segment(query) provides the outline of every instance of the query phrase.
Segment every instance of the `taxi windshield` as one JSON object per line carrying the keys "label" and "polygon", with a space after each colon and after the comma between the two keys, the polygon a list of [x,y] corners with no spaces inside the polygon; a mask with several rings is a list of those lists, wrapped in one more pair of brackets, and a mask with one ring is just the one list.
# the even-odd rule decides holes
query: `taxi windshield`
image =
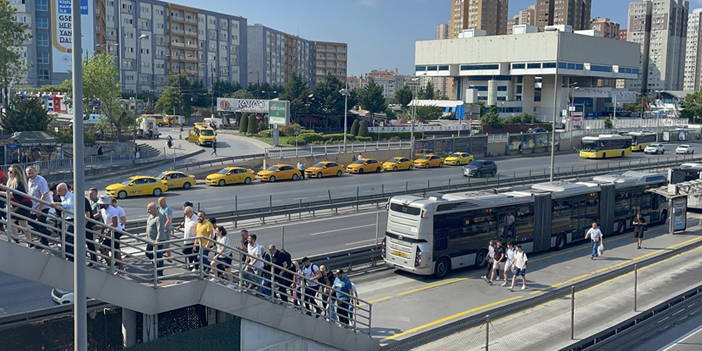
{"label": "taxi windshield", "polygon": [[430,156],[425,156],[421,157],[421,159],[428,160],[432,157]]}
{"label": "taxi windshield", "polygon": [[214,131],[211,129],[201,129],[200,134],[204,136],[212,136],[214,135]]}
{"label": "taxi windshield", "polygon": [[454,157],[458,158],[462,157],[462,154],[455,153],[450,155],[452,156],[450,157]]}
{"label": "taxi windshield", "polygon": [[364,160],[361,159],[354,162],[356,164],[364,164]]}
{"label": "taxi windshield", "polygon": [[120,184],[124,185],[128,185],[134,180],[130,179],[128,179],[124,181]]}
{"label": "taxi windshield", "polygon": [[317,163],[312,167],[316,167],[321,168],[325,166],[325,164],[323,163]]}
{"label": "taxi windshield", "polygon": [[160,173],[159,175],[154,178],[161,179],[166,177],[166,174],[164,173]]}
{"label": "taxi windshield", "polygon": [[391,159],[390,158],[389,162],[400,162],[401,159],[396,157]]}
{"label": "taxi windshield", "polygon": [[226,169],[223,169],[216,173],[221,174],[226,174],[230,171],[229,170],[225,168]]}
{"label": "taxi windshield", "polygon": [[266,169],[269,171],[276,171],[278,168],[279,167],[273,166]]}

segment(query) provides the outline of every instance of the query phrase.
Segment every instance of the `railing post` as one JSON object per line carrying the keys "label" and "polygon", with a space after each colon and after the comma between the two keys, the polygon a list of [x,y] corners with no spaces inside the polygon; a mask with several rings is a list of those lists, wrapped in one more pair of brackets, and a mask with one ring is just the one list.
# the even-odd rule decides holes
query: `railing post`
{"label": "railing post", "polygon": [[379,245],[378,244],[379,232],[379,212],[377,212],[376,215],[376,223],[375,240],[375,246]]}
{"label": "railing post", "polygon": [[299,205],[298,218],[301,219],[302,207],[302,199],[299,200]]}
{"label": "railing post", "polygon": [[384,184],[381,184],[381,197],[385,198],[384,197]]}
{"label": "railing post", "polygon": [[269,212],[273,213],[272,212],[272,195],[269,195]]}
{"label": "railing post", "polygon": [[328,195],[330,203],[331,204],[333,204],[333,202],[331,194],[330,189],[328,189]]}
{"label": "railing post", "polygon": [[235,215],[238,215],[238,195],[235,195]]}
{"label": "railing post", "polygon": [[[67,227],[66,220],[65,215],[66,217],[66,212],[62,210],[61,215],[61,255],[62,259],[66,259],[66,239]],[[12,222],[10,216],[11,211],[8,210],[7,214],[8,224],[8,233],[13,233],[10,229],[9,224]]]}
{"label": "railing post", "polygon": [[238,259],[239,265],[239,290],[241,293],[244,289],[244,283],[243,274],[245,262],[244,263],[245,257],[243,253],[244,252],[239,252],[239,261]]}
{"label": "railing post", "polygon": [[489,351],[489,315],[486,315],[485,318],[486,331],[485,338],[485,351]]}
{"label": "railing post", "polygon": [[[154,262],[153,285],[155,289],[158,285],[158,259],[157,254],[158,246],[156,242],[155,241],[152,245],[153,257]],[[202,261],[204,262],[204,258]]]}
{"label": "railing post", "polygon": [[405,191],[408,192],[408,181],[404,182],[406,183],[405,186],[406,184],[405,189],[406,187]]}
{"label": "railing post", "polygon": [[449,178],[448,181],[448,190],[452,189],[451,188],[451,178]]}
{"label": "railing post", "polygon": [[574,323],[575,317],[574,319],[575,299],[575,288],[573,285],[571,288],[571,340],[574,340]]}
{"label": "railing post", "polygon": [[281,226],[281,249],[284,250],[284,226]]}
{"label": "railing post", "polygon": [[110,273],[113,274],[115,273],[115,245],[114,230],[107,230],[110,234],[110,257],[111,255],[110,264]]}
{"label": "railing post", "polygon": [[638,266],[636,263],[634,266],[634,312],[638,311],[637,310],[637,296],[638,270]]}

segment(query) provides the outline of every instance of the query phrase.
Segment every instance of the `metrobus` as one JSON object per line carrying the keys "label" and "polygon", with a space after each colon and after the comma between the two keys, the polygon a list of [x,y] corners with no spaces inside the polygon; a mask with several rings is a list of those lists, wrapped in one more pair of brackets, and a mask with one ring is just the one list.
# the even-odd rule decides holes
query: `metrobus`
{"label": "metrobus", "polygon": [[588,136],[582,138],[579,156],[585,158],[595,158],[618,157],[623,157],[632,153],[632,136],[608,135],[600,135],[598,136]]}
{"label": "metrobus", "polygon": [[[684,163],[677,167],[669,169],[668,179],[670,184],[677,184],[690,181],[702,179],[702,163]],[[693,193],[688,196],[687,208],[702,209],[702,193]]]}
{"label": "metrobus", "polygon": [[656,141],[656,133],[650,132],[630,132],[626,134],[632,138],[632,142],[631,151],[642,151],[650,144]]}
{"label": "metrobus", "polygon": [[[457,193],[393,196],[386,206],[388,212],[387,229],[382,246],[382,253],[386,264],[397,269],[423,275],[445,276],[450,270],[470,266],[484,267],[487,263],[488,244],[491,239],[520,244],[525,252],[537,252],[552,249],[563,249],[567,244],[582,240],[593,222],[597,222],[604,234],[622,233],[631,227],[632,218],[640,211],[649,223],[665,223],[668,213],[668,206],[665,198],[647,190],[668,184],[663,174],[628,171],[623,173],[599,176],[587,181],[563,181],[537,184],[523,189],[504,192],[461,192]],[[514,226],[505,231],[505,219],[511,213],[515,219]]]}

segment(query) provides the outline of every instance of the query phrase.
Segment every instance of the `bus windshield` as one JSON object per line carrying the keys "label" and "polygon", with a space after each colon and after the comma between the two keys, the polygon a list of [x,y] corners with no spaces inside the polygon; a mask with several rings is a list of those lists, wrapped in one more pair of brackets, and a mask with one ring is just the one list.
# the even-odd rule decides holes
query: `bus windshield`
{"label": "bus windshield", "polygon": [[393,202],[390,206],[390,210],[392,211],[405,213],[406,214],[419,216],[421,213],[421,209],[413,207],[405,206],[400,204],[394,203]]}
{"label": "bus windshield", "polygon": [[581,149],[585,151],[593,151],[597,150],[596,146],[597,142],[596,141],[588,140],[583,140],[582,143]]}

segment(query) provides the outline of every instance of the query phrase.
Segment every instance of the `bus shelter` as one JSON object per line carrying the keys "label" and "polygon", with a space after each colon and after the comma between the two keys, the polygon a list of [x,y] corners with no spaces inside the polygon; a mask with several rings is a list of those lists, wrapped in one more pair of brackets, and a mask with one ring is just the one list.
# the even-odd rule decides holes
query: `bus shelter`
{"label": "bus shelter", "polygon": [[691,181],[677,184],[671,184],[659,188],[649,189],[648,191],[659,195],[666,198],[670,210],[668,219],[669,223],[669,233],[681,232],[686,230],[688,199],[691,196],[702,193],[702,181],[698,180]]}

